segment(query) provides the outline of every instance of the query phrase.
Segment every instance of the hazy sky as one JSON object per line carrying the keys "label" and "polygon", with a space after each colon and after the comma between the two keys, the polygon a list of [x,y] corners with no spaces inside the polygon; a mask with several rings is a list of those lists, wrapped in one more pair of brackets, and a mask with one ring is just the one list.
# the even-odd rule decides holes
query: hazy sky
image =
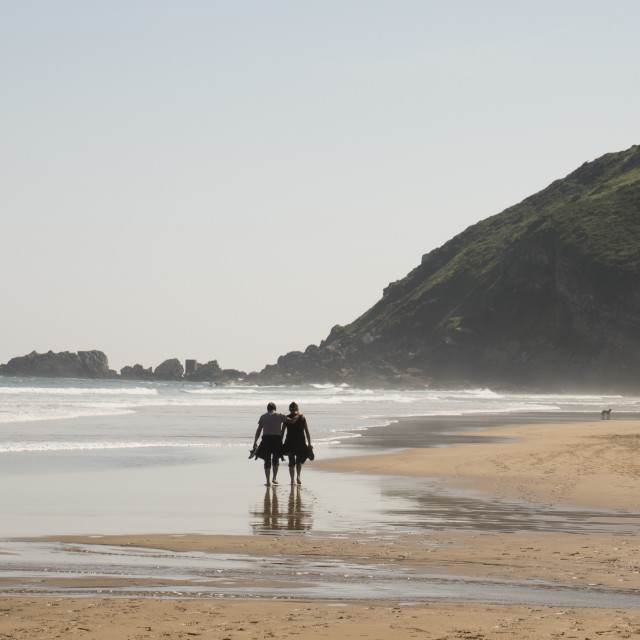
{"label": "hazy sky", "polygon": [[217,359],[222,367],[257,371],[284,353],[321,342],[334,324],[348,324],[375,303],[388,283],[406,275],[430,251],[474,223],[522,200],[586,161],[640,142],[640,3],[635,0],[569,1],[291,0],[0,0],[1,120],[0,210],[2,217],[2,325],[0,363],[32,351],[101,349],[115,368],[137,363],[154,367],[167,357]]}

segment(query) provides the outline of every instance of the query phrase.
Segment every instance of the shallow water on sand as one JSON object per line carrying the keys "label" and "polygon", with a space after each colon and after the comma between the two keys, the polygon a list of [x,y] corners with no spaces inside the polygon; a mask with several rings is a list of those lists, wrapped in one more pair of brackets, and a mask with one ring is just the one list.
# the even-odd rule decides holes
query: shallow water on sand
{"label": "shallow water on sand", "polygon": [[[311,465],[304,472],[305,486],[260,487],[258,481],[262,472],[260,463],[246,462],[247,474],[221,461],[215,473],[205,464],[181,467],[181,481],[167,468],[151,482],[141,482],[138,470],[123,471],[122,486],[105,502],[96,490],[100,482],[83,483],[75,473],[68,481],[68,489],[86,504],[82,512],[57,513],[63,503],[50,505],[32,521],[42,529],[39,534],[73,530],[92,534],[149,532],[257,534],[274,536],[274,545],[286,545],[286,535],[349,537],[362,532],[388,540],[406,533],[457,530],[640,534],[639,514],[579,509],[552,509],[490,498],[480,492],[458,489],[434,479],[385,477],[315,471]],[[595,607],[640,608],[636,591],[583,585],[550,583],[536,580],[483,579],[457,575],[432,575],[414,568],[375,563],[350,562],[335,558],[255,557],[238,554],[187,552],[32,541],[0,541],[0,594],[130,597],[191,597],[308,598],[348,601],[370,599],[409,603],[443,601]],[[118,490],[128,493],[125,505],[138,504],[137,510],[117,505]],[[234,482],[212,484],[223,468]],[[27,509],[17,530],[23,532],[30,518]],[[202,511],[202,502],[210,494],[212,509]],[[167,502],[152,498],[161,495]]]}
{"label": "shallow water on sand", "polygon": [[[554,510],[503,500],[493,500],[478,492],[457,490],[435,479],[386,477],[320,472],[311,461],[304,466],[302,488],[290,490],[288,468],[281,464],[280,487],[265,488],[261,461],[247,460],[248,450],[186,448],[173,450],[148,448],[142,450],[54,451],[28,454],[29,466],[25,467],[22,453],[5,453],[2,457],[0,503],[0,538],[73,534],[198,533],[223,534],[272,533],[278,532],[339,533],[344,532],[440,529],[455,528],[509,531],[522,530],[582,532],[637,532],[639,515],[585,510]],[[461,435],[462,430],[552,419],[577,421],[581,418],[572,414],[533,414],[526,416],[478,416],[407,419],[388,427],[371,429],[354,444],[316,444],[317,459],[393,450],[394,446],[445,446],[477,441],[483,437],[477,434]]]}
{"label": "shallow water on sand", "polygon": [[567,585],[538,580],[479,578],[457,575],[441,575],[418,572],[415,568],[377,563],[360,564],[331,558],[260,558],[236,554],[222,554],[195,552],[176,552],[148,549],[54,543],[16,543],[4,544],[5,555],[0,583],[0,595],[204,598],[236,597],[277,599],[312,598],[350,602],[361,600],[388,600],[405,604],[428,602],[466,602],[500,604],[528,604],[546,606],[640,609],[640,601],[636,590],[610,588],[601,586]]}
{"label": "shallow water on sand", "polygon": [[[0,496],[0,509],[3,513],[2,537],[149,533],[260,534],[295,532],[313,534],[347,534],[365,530],[379,533],[412,530],[470,529],[505,531],[558,531],[578,533],[603,532],[639,533],[640,525],[638,514],[579,509],[550,510],[544,507],[491,498],[480,492],[458,489],[433,478],[380,477],[353,473],[329,473],[315,470],[312,463],[305,465],[302,487],[289,485],[288,470],[283,466],[278,487],[265,487],[261,463],[247,460],[240,462],[221,456],[179,466],[122,469],[117,475],[111,470],[63,470],[63,455],[55,472],[50,468],[41,476],[5,476],[5,487],[14,486],[21,499],[5,491]],[[332,454],[319,446],[317,455]]]}

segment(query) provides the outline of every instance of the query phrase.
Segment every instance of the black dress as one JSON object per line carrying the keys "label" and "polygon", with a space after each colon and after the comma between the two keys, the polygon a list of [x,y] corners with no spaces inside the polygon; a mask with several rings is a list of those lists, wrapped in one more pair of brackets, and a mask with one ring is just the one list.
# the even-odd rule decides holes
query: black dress
{"label": "black dress", "polygon": [[[283,453],[291,457],[295,455],[295,463],[303,464],[309,458],[309,449],[306,443],[305,428],[307,425],[306,419],[302,414],[295,423],[286,425],[286,435],[283,447]],[[293,418],[293,415],[288,416]]]}

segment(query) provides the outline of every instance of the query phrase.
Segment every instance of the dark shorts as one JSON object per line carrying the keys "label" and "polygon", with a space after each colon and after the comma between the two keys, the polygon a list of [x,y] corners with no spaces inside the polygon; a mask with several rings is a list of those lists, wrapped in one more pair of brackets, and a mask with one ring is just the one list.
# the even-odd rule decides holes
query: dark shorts
{"label": "dark shorts", "polygon": [[279,461],[282,454],[282,441],[281,436],[273,435],[263,435],[256,456],[263,459],[265,468],[271,468],[271,466],[279,466]]}

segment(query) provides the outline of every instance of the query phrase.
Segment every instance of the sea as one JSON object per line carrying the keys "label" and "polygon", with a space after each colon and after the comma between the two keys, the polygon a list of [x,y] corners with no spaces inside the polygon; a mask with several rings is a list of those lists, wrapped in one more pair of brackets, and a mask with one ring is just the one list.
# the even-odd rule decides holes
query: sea
{"label": "sea", "polygon": [[[0,377],[0,537],[84,534],[172,532],[246,534],[290,530],[286,510],[279,524],[272,492],[266,491],[262,464],[248,458],[259,416],[271,401],[285,414],[290,401],[296,401],[306,416],[318,460],[371,451],[359,446],[377,429],[385,428],[387,433],[407,418],[419,416],[448,417],[448,424],[466,424],[466,418],[487,416],[489,422],[474,423],[477,428],[491,424],[489,416],[505,416],[516,425],[520,416],[572,413],[590,420],[599,419],[602,408],[613,408],[613,415],[640,412],[640,396],[500,393],[483,388],[462,390],[394,390],[360,389],[344,385],[265,386],[212,386],[207,383]],[[303,495],[307,520],[297,518],[294,530],[342,531],[381,521],[386,498],[379,484],[361,476],[319,472],[308,462],[303,473]],[[281,466],[280,483],[289,487],[287,466]],[[280,487],[274,499],[284,498],[285,487]]]}

